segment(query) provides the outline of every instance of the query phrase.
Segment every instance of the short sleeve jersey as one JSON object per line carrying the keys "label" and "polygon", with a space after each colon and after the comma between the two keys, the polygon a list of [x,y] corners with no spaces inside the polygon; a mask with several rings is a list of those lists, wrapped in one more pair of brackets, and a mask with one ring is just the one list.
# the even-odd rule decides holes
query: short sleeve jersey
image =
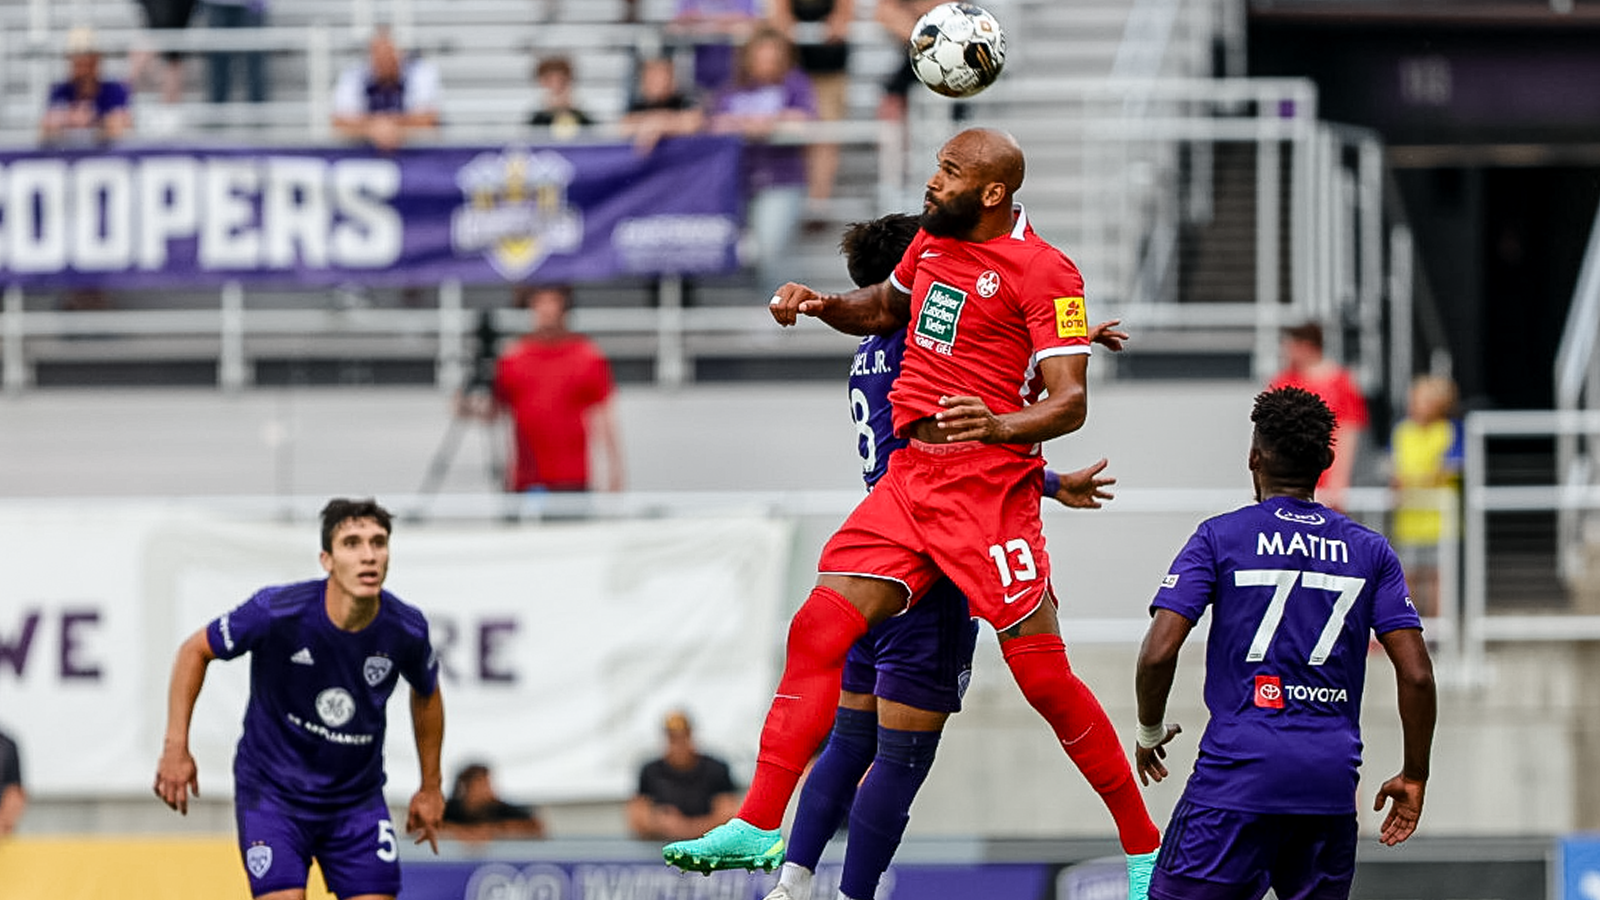
{"label": "short sleeve jersey", "polygon": [[887,471],[889,457],[908,442],[895,434],[891,407],[888,395],[900,373],[905,346],[905,328],[888,335],[870,335],[861,339],[854,356],[849,378],[849,393],[852,415],[857,431],[857,445],[862,465],[863,480],[870,489]]}
{"label": "short sleeve jersey", "polygon": [[[112,112],[128,108],[130,103],[129,90],[124,83],[113,81],[100,81],[91,102],[95,111],[95,121],[99,121]],[[64,108],[73,106],[80,101],[76,85],[69,80],[52,84],[48,99],[48,106],[52,108]]]}
{"label": "short sleeve jersey", "polygon": [[265,588],[240,606],[212,621],[206,628],[210,649],[223,660],[251,653],[251,690],[233,768],[237,789],[271,798],[293,809],[328,813],[370,796],[384,785],[383,756],[387,702],[401,676],[420,694],[430,697],[437,688],[438,666],[423,614],[388,592],[382,592],[377,618],[358,632],[340,631],[327,616],[324,603],[326,579]]}
{"label": "short sleeve jersey", "polygon": [[1013,231],[987,241],[973,242],[919,232],[891,276],[893,287],[912,296],[903,372],[891,393],[896,433],[904,433],[911,422],[940,411],[939,398],[948,395],[978,395],[997,415],[1014,412],[1037,399],[1044,388],[1038,374],[1038,361],[1051,356],[1089,353],[1090,347],[1082,277],[1066,255],[1035,235],[1019,205]]}
{"label": "short sleeve jersey", "polygon": [[1421,626],[1395,553],[1380,535],[1319,504],[1282,496],[1204,521],[1175,560],[1151,607],[1171,610],[1195,623],[1209,606],[1212,616],[1206,650],[1205,700],[1210,716],[1184,796],[1196,804],[1255,813],[1353,814],[1361,747],[1359,720],[1370,634]]}
{"label": "short sleeve jersey", "polygon": [[640,772],[638,793],[656,803],[672,806],[688,817],[704,816],[712,812],[712,801],[717,795],[736,792],[727,763],[702,753],[692,768],[685,770],[675,769],[663,759],[656,759],[643,766]]}
{"label": "short sleeve jersey", "polygon": [[509,409],[515,422],[517,455],[512,475],[514,490],[540,486],[564,489],[584,489],[589,479],[586,415],[591,408],[609,399],[615,388],[608,360],[593,342],[580,335],[570,335],[555,341],[527,339],[502,357],[497,365],[494,387],[496,398]]}

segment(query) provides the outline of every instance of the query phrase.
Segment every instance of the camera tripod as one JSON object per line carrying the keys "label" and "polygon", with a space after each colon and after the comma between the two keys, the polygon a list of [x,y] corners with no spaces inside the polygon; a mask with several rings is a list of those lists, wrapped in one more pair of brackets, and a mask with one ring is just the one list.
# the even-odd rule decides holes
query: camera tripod
{"label": "camera tripod", "polygon": [[487,447],[486,476],[494,491],[504,490],[505,463],[502,446],[493,424],[492,412],[487,417],[480,412],[485,403],[492,411],[494,375],[499,337],[491,310],[481,310],[475,330],[475,349],[467,382],[456,399],[449,423],[429,462],[422,482],[417,492],[418,508],[414,514],[417,519],[424,518],[427,505],[436,494],[454,461],[464,437],[474,425],[484,426]]}

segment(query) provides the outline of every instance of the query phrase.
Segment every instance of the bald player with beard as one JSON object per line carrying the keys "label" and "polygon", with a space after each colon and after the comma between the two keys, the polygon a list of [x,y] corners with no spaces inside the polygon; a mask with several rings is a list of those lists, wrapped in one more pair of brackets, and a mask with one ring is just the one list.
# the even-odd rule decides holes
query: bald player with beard
{"label": "bald player with beard", "polygon": [[945,143],[926,189],[920,231],[887,281],[841,294],[822,294],[802,284],[786,284],[771,298],[771,314],[783,326],[810,315],[845,333],[862,335],[908,328],[902,373],[890,395],[895,431],[910,443],[892,457],[886,474],[824,548],[816,585],[791,622],[784,670],[763,728],[754,777],[737,817],[694,840],[666,846],[666,862],[687,870],[770,869],[782,862],[781,819],[805,766],[827,737],[839,696],[841,671],[850,645],[872,627],[915,603],[942,574],[950,578],[997,633],[1005,661],[1028,701],[1049,723],[1061,745],[1111,811],[1128,861],[1131,899],[1143,900],[1160,840],[1113,727],[1093,693],[1070,669],[1060,631],[1038,504],[1042,443],[1080,428],[1087,417],[1086,372],[1091,341],[1080,273],[1066,256],[1035,234],[1014,196],[1024,180],[1024,155],[1013,138],[999,131],[971,128]]}

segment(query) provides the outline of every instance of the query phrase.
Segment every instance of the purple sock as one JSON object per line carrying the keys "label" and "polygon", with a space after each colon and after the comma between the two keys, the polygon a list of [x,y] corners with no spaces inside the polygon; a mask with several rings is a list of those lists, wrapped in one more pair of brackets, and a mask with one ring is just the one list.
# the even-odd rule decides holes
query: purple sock
{"label": "purple sock", "polygon": [[875,713],[839,707],[828,743],[812,767],[798,800],[796,815],[785,855],[787,861],[814,871],[827,842],[837,831],[850,808],[860,780],[872,762],[876,747],[877,729]]}
{"label": "purple sock", "polygon": [[879,727],[877,753],[870,771],[858,790],[851,811],[847,850],[840,885],[842,894],[854,898],[872,898],[898,847],[909,819],[912,802],[931,768],[940,738],[940,732],[903,731]]}

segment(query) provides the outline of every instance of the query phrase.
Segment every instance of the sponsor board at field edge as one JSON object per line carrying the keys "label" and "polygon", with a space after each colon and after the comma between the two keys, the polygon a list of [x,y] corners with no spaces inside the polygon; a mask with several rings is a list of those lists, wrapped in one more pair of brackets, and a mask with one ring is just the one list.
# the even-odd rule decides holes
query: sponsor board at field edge
{"label": "sponsor board at field edge", "polygon": [[423,284],[453,279],[469,283],[593,280],[632,274],[709,273],[733,270],[742,209],[738,139],[709,136],[666,141],[644,156],[628,145],[460,147],[413,147],[385,157],[354,149],[119,148],[102,152],[0,152],[0,282],[38,288],[98,284],[126,288],[242,282],[335,285],[344,283]]}
{"label": "sponsor board at field edge", "polygon": [[1561,900],[1600,900],[1600,834],[1586,834],[1563,837],[1560,843],[1561,875],[1563,890],[1560,896]]}

